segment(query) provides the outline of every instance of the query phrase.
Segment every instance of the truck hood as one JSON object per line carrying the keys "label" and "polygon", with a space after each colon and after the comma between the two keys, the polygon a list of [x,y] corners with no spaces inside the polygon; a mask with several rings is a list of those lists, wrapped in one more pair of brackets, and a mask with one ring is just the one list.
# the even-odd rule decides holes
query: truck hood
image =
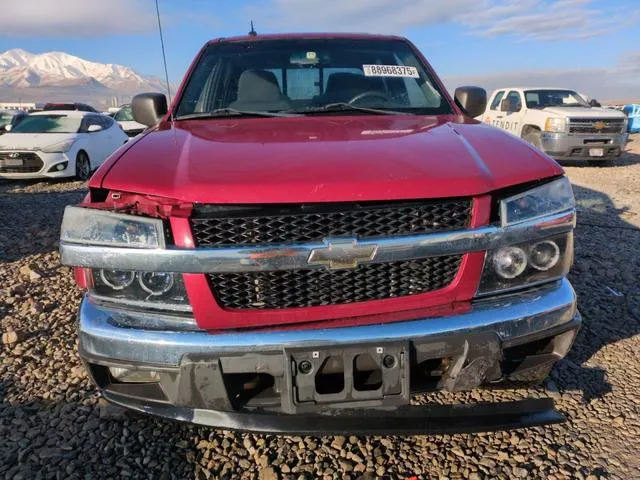
{"label": "truck hood", "polygon": [[598,118],[596,119],[607,118],[623,118],[625,117],[624,113],[616,110],[594,107],[547,107],[542,109],[542,111],[555,115],[563,117]]}
{"label": "truck hood", "polygon": [[368,116],[315,116],[288,118],[250,118],[179,121],[146,133],[104,164],[93,177],[90,186],[165,197],[187,202],[216,203],[288,203],[411,199],[479,195],[500,188],[561,174],[562,170],[553,160],[515,137],[478,122],[454,116],[431,117],[402,115]]}
{"label": "truck hood", "polygon": [[44,147],[70,139],[77,137],[77,134],[71,133],[40,133],[42,134],[34,133],[13,133],[9,132],[0,137],[0,150],[38,150]]}

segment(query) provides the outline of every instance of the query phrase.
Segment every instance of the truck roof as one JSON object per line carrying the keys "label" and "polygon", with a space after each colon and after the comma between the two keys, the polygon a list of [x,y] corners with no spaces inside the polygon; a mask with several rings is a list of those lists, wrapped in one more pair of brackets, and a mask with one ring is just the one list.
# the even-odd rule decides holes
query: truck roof
{"label": "truck roof", "polygon": [[210,40],[207,45],[223,42],[235,42],[256,41],[273,40],[296,39],[323,39],[334,38],[347,39],[392,40],[406,40],[405,37],[394,35],[387,35],[363,33],[319,33],[287,33],[269,34],[247,35],[227,37],[222,37]]}
{"label": "truck roof", "polygon": [[503,90],[562,90],[575,91],[574,89],[565,87],[543,86],[509,86],[505,87],[494,88],[494,91]]}

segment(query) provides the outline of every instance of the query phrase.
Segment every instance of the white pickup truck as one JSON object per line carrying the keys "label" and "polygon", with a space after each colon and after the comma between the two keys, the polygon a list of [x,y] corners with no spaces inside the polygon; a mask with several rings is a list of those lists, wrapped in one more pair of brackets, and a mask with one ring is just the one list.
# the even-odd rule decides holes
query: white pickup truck
{"label": "white pickup truck", "polygon": [[612,161],[621,154],[627,140],[627,118],[622,112],[592,106],[579,94],[574,91],[560,88],[531,88],[515,87],[499,89],[493,92],[485,112],[477,119],[509,132],[529,142],[557,160],[586,160],[595,162]]}

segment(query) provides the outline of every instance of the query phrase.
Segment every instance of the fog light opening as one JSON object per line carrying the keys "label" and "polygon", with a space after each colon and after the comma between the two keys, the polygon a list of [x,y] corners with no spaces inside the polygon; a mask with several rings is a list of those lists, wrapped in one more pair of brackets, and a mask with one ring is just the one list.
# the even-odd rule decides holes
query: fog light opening
{"label": "fog light opening", "polygon": [[142,272],[138,274],[138,280],[141,288],[146,292],[152,296],[160,296],[171,290],[174,284],[174,276],[172,273],[156,272]]}
{"label": "fog light opening", "polygon": [[63,162],[59,163],[50,167],[48,171],[49,173],[54,172],[60,172],[66,169],[68,165],[68,162]]}
{"label": "fog light opening", "polygon": [[560,250],[558,246],[555,242],[548,240],[537,243],[532,246],[529,253],[529,261],[532,267],[541,271],[546,271],[554,267],[558,262],[560,258]]}
{"label": "fog light opening", "polygon": [[527,266],[527,255],[523,249],[516,247],[504,247],[495,252],[492,259],[495,271],[500,276],[506,279],[512,279],[517,277],[523,273]]}
{"label": "fog light opening", "polygon": [[122,290],[130,286],[133,282],[135,278],[135,273],[130,271],[114,270],[110,270],[100,269],[100,277],[103,282],[108,286],[114,290]]}
{"label": "fog light opening", "polygon": [[109,372],[113,379],[122,383],[156,383],[160,381],[160,372],[143,370],[137,370],[119,367],[109,367]]}

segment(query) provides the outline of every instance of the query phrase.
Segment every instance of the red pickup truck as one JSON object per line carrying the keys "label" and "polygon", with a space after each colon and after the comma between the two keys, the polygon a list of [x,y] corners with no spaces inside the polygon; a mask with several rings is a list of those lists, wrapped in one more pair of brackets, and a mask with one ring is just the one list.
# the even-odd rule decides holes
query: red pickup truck
{"label": "red pickup truck", "polygon": [[483,386],[541,382],[570,348],[581,323],[574,292],[566,277],[572,263],[575,203],[570,183],[556,162],[522,140],[471,119],[485,110],[486,93],[478,87],[459,87],[452,98],[420,52],[406,39],[394,36],[333,34],[247,36],[212,40],[200,50],[171,106],[162,94],[142,94],[133,99],[134,117],[150,129],[115,152],[89,181],[89,194],[81,205],[66,207],[59,244],[63,263],[74,266],[79,285],[87,290],[79,311],[79,351],[91,376],[107,400],[144,412],[224,428],[274,432],[424,433],[478,431],[530,426],[563,421],[549,399],[441,405],[411,402],[415,394],[440,390],[461,391]]}

